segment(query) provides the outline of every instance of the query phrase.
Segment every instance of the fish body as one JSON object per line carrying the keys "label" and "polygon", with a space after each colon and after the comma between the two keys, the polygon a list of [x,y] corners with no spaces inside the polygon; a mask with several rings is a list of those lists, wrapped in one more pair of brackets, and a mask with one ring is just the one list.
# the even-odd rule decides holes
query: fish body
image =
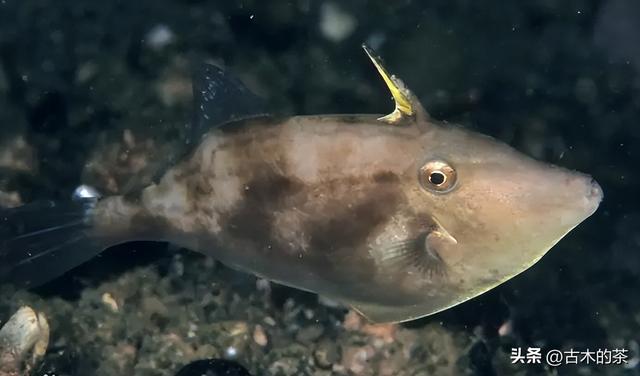
{"label": "fish body", "polygon": [[[387,73],[380,60],[366,50],[394,96],[397,109],[385,117],[370,115],[324,115],[283,118],[253,115],[205,127],[193,151],[161,176],[156,183],[129,194],[82,202],[80,218],[62,230],[92,241],[95,250],[131,240],[163,240],[213,256],[228,265],[283,284],[322,294],[350,305],[374,322],[406,321],[437,312],[481,294],[530,267],[564,235],[595,211],[602,197],[602,190],[589,176],[538,162],[491,138],[454,126],[433,121],[401,80]],[[196,104],[202,111],[195,123],[208,123],[220,109],[215,95],[224,85],[209,70],[200,85],[196,85]],[[5,241],[0,253],[11,255],[4,275],[17,275],[31,265],[35,259],[14,254],[28,245],[33,231],[23,231]],[[20,212],[5,214],[5,223],[15,223],[26,216]],[[74,265],[96,253],[76,251]],[[60,264],[61,271],[71,264]]]}

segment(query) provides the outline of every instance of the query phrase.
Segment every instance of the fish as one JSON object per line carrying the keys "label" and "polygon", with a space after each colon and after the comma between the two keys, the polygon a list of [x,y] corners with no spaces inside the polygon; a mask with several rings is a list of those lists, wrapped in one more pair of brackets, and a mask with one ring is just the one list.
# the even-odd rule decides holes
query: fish
{"label": "fish", "polygon": [[373,322],[403,322],[434,314],[485,293],[531,267],[571,230],[595,212],[604,195],[592,176],[535,160],[500,141],[460,126],[433,119],[405,83],[387,70],[381,59],[368,45],[362,47],[391,93],[396,108],[387,115],[355,114],[276,116],[265,111],[259,99],[229,72],[205,63],[193,76],[195,112],[185,143],[192,148],[161,172],[153,182],[126,194],[101,197],[87,189],[70,202],[43,201],[0,211],[0,281],[26,287],[39,285],[86,261],[112,245],[138,240],[164,241],[211,256],[230,267],[297,289],[311,291],[349,306]]}

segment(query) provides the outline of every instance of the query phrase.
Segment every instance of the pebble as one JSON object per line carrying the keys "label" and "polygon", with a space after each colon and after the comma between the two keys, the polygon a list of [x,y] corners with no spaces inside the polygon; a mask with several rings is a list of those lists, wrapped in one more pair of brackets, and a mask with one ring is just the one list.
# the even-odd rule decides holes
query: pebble
{"label": "pebble", "polygon": [[352,346],[344,349],[342,363],[346,369],[356,374],[362,374],[369,366],[369,362],[375,353],[375,350],[370,346]]}
{"label": "pebble", "polygon": [[351,331],[355,331],[359,330],[362,326],[363,322],[362,317],[356,312],[352,310],[350,310],[345,317],[343,322],[343,326],[346,330]]}
{"label": "pebble", "polygon": [[301,370],[301,360],[298,358],[289,357],[285,357],[275,361],[268,366],[266,374],[269,375],[296,376],[304,374]]}
{"label": "pebble", "polygon": [[20,206],[22,203],[22,201],[19,193],[14,191],[12,192],[6,192],[0,191],[0,208],[11,208]]}
{"label": "pebble", "polygon": [[37,170],[38,165],[38,161],[35,150],[33,148],[27,141],[26,137],[21,135],[11,139],[7,140],[0,145],[0,167],[14,172],[33,173]]}
{"label": "pebble", "polygon": [[382,340],[383,342],[388,344],[394,342],[395,338],[395,334],[398,327],[396,324],[366,324],[359,330],[362,332]]}
{"label": "pebble", "polygon": [[313,357],[314,355],[315,364],[319,367],[323,369],[331,369],[334,364],[340,361],[341,354],[341,350],[340,346],[336,343],[326,340],[322,340],[314,352]]}
{"label": "pebble", "polygon": [[155,315],[162,319],[167,319],[170,315],[169,310],[162,300],[154,296],[144,297],[142,303],[142,310],[150,317]]}
{"label": "pebble", "polygon": [[296,335],[296,340],[303,343],[309,343],[314,342],[321,337],[324,333],[324,327],[318,324],[314,324],[303,328],[298,331]]}
{"label": "pebble", "polygon": [[499,327],[498,332],[499,336],[502,337],[511,335],[513,332],[513,324],[511,320],[507,320]]}
{"label": "pebble", "polygon": [[262,327],[261,325],[256,325],[254,329],[253,335],[253,339],[255,343],[262,347],[266,346],[268,343],[268,338],[265,331]]}
{"label": "pebble", "polygon": [[0,375],[18,375],[28,373],[28,369],[33,369],[45,355],[49,344],[49,338],[50,334],[48,321],[43,313],[34,311],[31,307],[23,306],[12,316],[0,330]]}
{"label": "pebble", "polygon": [[106,292],[102,294],[101,299],[104,305],[105,304],[112,312],[116,313],[119,311],[119,307],[117,302],[113,295],[108,292]]}

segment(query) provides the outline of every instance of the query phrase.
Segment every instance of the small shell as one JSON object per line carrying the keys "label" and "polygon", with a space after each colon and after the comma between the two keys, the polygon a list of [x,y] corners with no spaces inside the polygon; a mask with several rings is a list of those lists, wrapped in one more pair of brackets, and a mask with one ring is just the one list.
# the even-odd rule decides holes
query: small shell
{"label": "small shell", "polygon": [[27,306],[23,306],[14,314],[0,330],[0,375],[9,375],[28,374],[29,370],[33,369],[46,353],[49,341],[49,325],[45,316],[43,313],[37,313],[31,308]]}
{"label": "small shell", "polygon": [[119,306],[116,300],[111,293],[107,292],[106,292],[102,294],[101,299],[103,304],[109,308],[112,312],[117,313],[119,310]]}

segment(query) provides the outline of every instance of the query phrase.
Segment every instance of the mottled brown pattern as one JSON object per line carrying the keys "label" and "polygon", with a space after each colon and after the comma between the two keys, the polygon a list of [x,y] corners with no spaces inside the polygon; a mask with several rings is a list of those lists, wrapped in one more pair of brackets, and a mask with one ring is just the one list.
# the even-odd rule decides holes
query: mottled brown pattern
{"label": "mottled brown pattern", "polygon": [[[290,134],[283,126],[256,127],[250,121],[244,124],[246,132],[239,132],[240,127],[235,126],[233,132],[223,132],[216,151],[225,150],[232,153],[232,159],[239,164],[233,171],[242,183],[241,199],[229,210],[218,213],[221,230],[221,241],[237,259],[246,257],[260,264],[272,258],[274,265],[269,268],[280,269],[274,264],[299,265],[298,271],[316,276],[335,286],[344,281],[355,282],[354,278],[366,277],[360,282],[364,283],[375,275],[374,266],[368,256],[368,243],[406,199],[402,192],[401,177],[392,171],[372,169],[368,171],[362,171],[360,176],[342,174],[341,170],[321,171],[318,182],[307,183],[297,178],[291,170],[292,166],[300,161],[287,159],[287,148],[291,146]],[[337,166],[353,151],[351,143],[343,143],[326,158],[335,158]],[[306,262],[299,263],[302,257]]]}
{"label": "mottled brown pattern", "polygon": [[280,244],[274,244],[277,240],[273,226],[274,222],[273,214],[283,203],[286,198],[300,191],[303,187],[300,183],[291,178],[266,170],[264,170],[247,183],[243,201],[228,215],[222,228],[236,238],[252,242],[255,247],[259,249],[270,247],[280,248]]}
{"label": "mottled brown pattern", "polygon": [[397,191],[385,189],[371,189],[348,205],[342,197],[336,199],[327,212],[327,216],[309,221],[306,226],[310,235],[310,243],[313,248],[325,250],[329,252],[363,246],[369,237],[379,226],[385,222],[394,211],[400,199]]}
{"label": "mottled brown pattern", "polygon": [[94,209],[95,215],[94,231],[96,236],[107,239],[116,243],[134,240],[144,240],[155,241],[172,240],[175,233],[175,228],[168,218],[162,217],[141,208],[139,204],[130,202],[122,196],[111,196],[100,200]]}
{"label": "mottled brown pattern", "polygon": [[[322,273],[337,286],[343,283],[355,284],[360,283],[367,284],[376,275],[375,267],[369,258],[368,251],[368,244],[382,228],[405,199],[398,187],[372,186],[369,180],[362,179],[360,187],[367,187],[358,194],[353,194],[347,190],[346,194],[335,196],[319,215],[308,220],[304,225],[304,232],[309,234],[310,253],[312,258],[313,269]],[[362,289],[359,293],[367,296],[370,292]]]}
{"label": "mottled brown pattern", "polygon": [[185,184],[187,188],[188,201],[191,205],[189,211],[192,215],[203,210],[207,215],[209,210],[206,205],[198,205],[203,200],[207,200],[214,191],[215,188],[208,181],[216,176],[214,171],[204,171],[201,165],[201,158],[192,158],[175,176],[176,183]]}
{"label": "mottled brown pattern", "polygon": [[[277,253],[282,248],[274,228],[274,213],[286,207],[289,198],[304,189],[304,184],[294,177],[286,174],[287,162],[283,157],[282,143],[278,141],[280,130],[276,121],[272,120],[268,126],[256,126],[253,121],[246,122],[243,126],[226,127],[222,136],[223,140],[219,148],[227,150],[233,153],[233,159],[239,162],[240,166],[235,172],[242,182],[242,197],[236,205],[229,211],[220,213],[220,219],[223,237],[258,250],[274,249]],[[247,132],[240,132],[243,128]]]}
{"label": "mottled brown pattern", "polygon": [[400,179],[398,175],[396,173],[389,171],[380,171],[373,174],[373,181],[376,183],[398,183]]}
{"label": "mottled brown pattern", "polygon": [[[207,135],[192,157],[169,172],[160,184],[143,197],[153,211],[166,218],[169,224],[154,223],[152,227],[174,229],[173,241],[211,254],[227,264],[288,285],[314,291],[352,303],[373,319],[382,321],[410,319],[454,305],[495,285],[523,264],[512,260],[530,261],[531,257],[520,253],[503,256],[516,242],[512,233],[523,230],[514,220],[502,221],[502,215],[510,218],[522,205],[522,200],[503,200],[511,185],[497,186],[493,177],[496,152],[482,158],[488,167],[479,166],[477,150],[496,150],[483,138],[451,155],[452,145],[469,143],[469,136],[458,131],[434,129],[422,135],[410,128],[383,126],[372,120],[348,117],[307,117],[268,122],[268,127],[256,121],[241,121]],[[434,195],[420,188],[416,178],[419,161],[437,157],[449,159],[457,168],[462,181],[459,188],[446,195]],[[516,155],[499,166],[523,180],[521,165],[531,163]],[[553,231],[548,241],[531,240],[530,251],[538,252],[557,240]],[[491,233],[481,227],[509,237],[499,243]],[[488,250],[495,251],[490,264],[484,255]],[[487,271],[493,269],[500,271],[487,279]],[[505,148],[496,148],[505,155]],[[541,191],[543,199],[550,197]]]}

